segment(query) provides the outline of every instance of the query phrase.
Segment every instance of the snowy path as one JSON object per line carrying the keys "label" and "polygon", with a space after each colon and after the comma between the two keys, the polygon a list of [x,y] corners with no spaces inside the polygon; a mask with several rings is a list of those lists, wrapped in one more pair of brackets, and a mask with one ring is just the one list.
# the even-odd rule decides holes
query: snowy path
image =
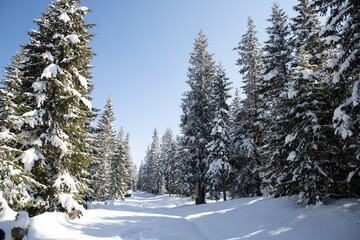
{"label": "snowy path", "polygon": [[[28,239],[34,240],[41,239],[57,239],[61,240],[76,239],[98,240],[103,239],[133,239],[138,240],[142,239],[181,240],[185,239],[192,240],[216,240],[220,239],[239,240],[276,240],[302,240],[306,239],[327,240],[360,240],[360,199],[352,199],[332,200],[327,206],[303,208],[295,205],[295,199],[285,197],[276,199],[250,198],[236,199],[230,201],[194,206],[191,199],[165,196],[156,196],[145,193],[134,193],[136,195],[123,201],[116,201],[106,205],[99,203],[95,204],[93,209],[87,210],[82,218],[71,221],[67,219],[64,213],[47,213],[31,218]],[[2,218],[0,222],[0,227],[9,232],[9,221]]]}

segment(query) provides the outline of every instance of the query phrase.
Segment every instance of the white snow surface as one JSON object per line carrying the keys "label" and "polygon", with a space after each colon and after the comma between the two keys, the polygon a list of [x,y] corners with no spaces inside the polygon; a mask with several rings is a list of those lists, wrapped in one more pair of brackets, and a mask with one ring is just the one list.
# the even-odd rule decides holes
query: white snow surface
{"label": "white snow surface", "polygon": [[52,63],[53,64],[51,64],[45,68],[41,76],[41,79],[45,77],[48,78],[54,77],[54,78],[56,77],[58,73],[63,73],[62,69],[57,65]]}
{"label": "white snow surface", "polygon": [[12,226],[14,228],[21,228],[26,229],[29,225],[29,216],[27,212],[25,211],[20,211],[20,213],[19,211],[17,215],[16,219],[17,218],[14,222]]}
{"label": "white snow surface", "polygon": [[34,148],[30,148],[22,153],[19,157],[19,158],[24,165],[25,170],[30,172],[36,160],[40,159],[44,156],[39,156]]}
{"label": "white snow surface", "polygon": [[[283,240],[302,240],[306,239],[329,240],[341,239],[358,240],[360,235],[360,199],[351,199],[329,200],[322,206],[299,207],[296,203],[297,197],[268,198],[260,197],[238,199],[215,203],[211,201],[207,204],[195,206],[190,198],[180,198],[173,196],[156,196],[136,191],[133,196],[123,201],[112,201],[106,205],[102,202],[93,203],[93,208],[85,211],[82,219],[69,220],[63,212],[47,213],[31,218],[28,239],[68,239],[86,239],[90,240],[101,239],[167,239],[216,240],[220,239],[237,240],[249,239],[250,240],[270,239]],[[0,220],[0,227],[9,233],[9,218]]]}
{"label": "white snow surface", "polygon": [[70,20],[70,18],[66,12],[63,12],[59,17],[59,19],[65,22],[71,21]]}
{"label": "white snow surface", "polygon": [[73,44],[79,43],[80,41],[80,40],[77,35],[73,34],[69,35],[65,38],[68,40]]}

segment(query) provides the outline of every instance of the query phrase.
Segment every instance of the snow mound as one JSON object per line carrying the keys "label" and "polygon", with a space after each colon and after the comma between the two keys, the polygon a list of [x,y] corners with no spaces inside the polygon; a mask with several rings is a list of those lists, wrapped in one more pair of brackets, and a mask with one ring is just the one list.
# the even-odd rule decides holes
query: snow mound
{"label": "snow mound", "polygon": [[18,211],[18,215],[17,213],[16,219],[13,224],[12,228],[18,228],[27,229],[29,225],[29,217],[28,213],[24,211],[20,211],[19,213]]}

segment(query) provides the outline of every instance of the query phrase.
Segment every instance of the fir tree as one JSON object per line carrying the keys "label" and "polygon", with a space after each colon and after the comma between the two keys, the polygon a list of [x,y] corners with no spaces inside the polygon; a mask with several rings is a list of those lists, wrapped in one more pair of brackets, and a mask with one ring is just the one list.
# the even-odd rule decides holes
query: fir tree
{"label": "fir tree", "polygon": [[22,162],[28,162],[29,170],[34,176],[35,180],[47,187],[32,196],[45,204],[41,208],[32,209],[30,215],[38,214],[44,211],[60,210],[65,211],[79,210],[83,208],[77,203],[81,202],[82,194],[88,190],[87,171],[87,164],[92,158],[93,147],[91,143],[92,135],[88,127],[94,116],[88,95],[94,87],[90,80],[91,61],[93,54],[88,44],[93,37],[87,30],[93,26],[84,21],[83,17],[89,10],[85,7],[78,7],[76,0],[61,0],[50,4],[47,11],[35,23],[39,26],[39,31],[33,30],[29,33],[31,38],[30,43],[23,46],[25,57],[22,69],[21,94],[17,100],[23,104],[19,115],[25,119],[17,136],[26,136],[21,142],[22,153],[19,158]]}
{"label": "fir tree", "polygon": [[[291,54],[291,50],[289,38],[290,35],[287,17],[278,4],[274,3],[272,10],[271,18],[268,20],[272,25],[266,29],[269,36],[269,40],[265,42],[264,50],[263,61],[265,67],[258,90],[261,101],[262,119],[264,135],[264,144],[262,156],[263,165],[268,166],[277,165],[273,162],[281,161],[287,158],[277,151],[283,144],[280,132],[282,125],[279,123],[279,119],[283,114],[281,106],[282,97],[286,90],[287,83],[289,80],[289,69],[292,61]],[[264,172],[270,176],[272,176],[265,167]]]}
{"label": "fir tree", "polygon": [[262,144],[261,142],[262,138],[260,129],[263,129],[262,117],[260,114],[260,107],[264,105],[259,97],[258,89],[260,84],[261,72],[263,67],[261,58],[262,54],[258,40],[256,36],[257,31],[256,31],[252,20],[249,16],[248,23],[248,30],[243,36],[241,41],[236,49],[238,51],[239,57],[236,64],[241,67],[239,72],[244,75],[243,78],[243,89],[246,96],[242,104],[241,124],[237,124],[240,129],[237,130],[236,138],[238,155],[237,158],[238,163],[236,164],[239,168],[237,176],[237,180],[236,195],[241,196],[251,196],[260,194],[260,185],[259,170],[261,166],[259,149]]}
{"label": "fir tree", "polygon": [[286,93],[281,96],[281,104],[277,105],[282,113],[275,124],[278,130],[277,133],[283,144],[279,144],[276,149],[277,156],[284,156],[278,159],[267,169],[273,169],[265,178],[269,175],[275,190],[275,196],[299,194],[299,203],[314,204],[322,198],[331,193],[331,186],[334,182],[332,178],[331,170],[335,167],[333,154],[336,150],[333,145],[331,134],[331,128],[328,107],[328,102],[324,95],[324,87],[326,82],[321,79],[322,75],[319,72],[319,66],[309,64],[313,56],[306,51],[304,46],[297,54],[295,65],[291,70],[292,81],[287,84],[288,88]]}
{"label": "fir tree", "polygon": [[156,194],[164,194],[162,190],[163,190],[163,171],[161,159],[161,149],[157,129],[155,128],[153,136],[153,140],[150,147],[149,158],[147,159],[148,165],[148,172],[149,178],[146,180],[150,181],[151,185],[151,193]]}
{"label": "fir tree", "polygon": [[39,190],[43,190],[46,186],[43,186],[35,180],[33,175],[28,171],[31,167],[31,164],[26,161],[19,161],[18,156],[24,153],[20,150],[16,148],[20,145],[20,137],[16,135],[20,130],[22,119],[19,113],[21,110],[21,103],[17,100],[19,96],[21,96],[22,59],[23,53],[19,53],[12,59],[12,63],[5,69],[4,75],[6,79],[2,80],[1,85],[4,86],[0,88],[0,159],[1,163],[0,170],[0,191],[10,207],[16,211],[25,210],[30,211],[35,208],[40,208],[44,203],[41,201],[37,201],[33,197]]}
{"label": "fir tree", "polygon": [[136,185],[137,177],[137,173],[136,166],[134,165],[131,153],[130,142],[130,133],[127,133],[125,139],[124,145],[126,150],[125,152],[127,168],[127,175],[128,189],[134,189]]}
{"label": "fir tree", "polygon": [[183,171],[185,183],[182,192],[186,192],[187,195],[195,195],[195,204],[200,204],[205,203],[205,197],[207,182],[206,175],[209,165],[207,161],[206,145],[211,141],[211,122],[214,117],[214,108],[212,104],[212,88],[215,77],[215,63],[212,57],[214,56],[207,51],[208,42],[201,30],[195,40],[193,53],[190,56],[190,66],[188,70],[188,79],[187,83],[190,87],[190,91],[186,92],[182,101],[182,106],[183,114],[181,117],[181,126],[184,137],[184,141],[187,157],[183,159]]}
{"label": "fir tree", "polygon": [[230,161],[230,157],[232,140],[230,135],[229,118],[227,99],[230,98],[229,92],[230,88],[228,79],[225,74],[223,67],[219,65],[213,85],[213,104],[215,105],[216,117],[213,119],[211,136],[212,140],[207,145],[209,168],[206,174],[209,181],[208,190],[210,190],[210,194],[214,196],[218,200],[217,192],[223,192],[223,200],[226,201],[227,199],[226,193],[229,187],[231,169],[229,161]]}
{"label": "fir tree", "polygon": [[291,29],[293,33],[293,36],[291,40],[291,45],[294,49],[295,55],[299,54],[299,51],[303,48],[311,57],[309,64],[315,64],[319,66],[321,65],[324,57],[327,57],[322,54],[324,50],[324,39],[320,35],[321,26],[314,8],[314,6],[310,5],[310,0],[298,0],[299,4],[292,8],[298,13],[293,19],[292,17]]}
{"label": "fir tree", "polygon": [[[99,160],[98,179],[96,179],[95,192],[98,200],[104,200],[111,199],[114,195],[113,191],[116,190],[112,186],[113,183],[112,178],[112,164],[115,158],[117,141],[116,138],[116,131],[113,123],[115,120],[115,114],[111,100],[110,96],[106,102],[105,108],[99,120],[98,125],[98,132],[96,137],[98,145],[98,158]],[[121,192],[120,195],[121,198]]]}
{"label": "fir tree", "polygon": [[334,1],[326,0],[313,0],[314,4],[318,11],[323,15],[329,13],[325,26],[320,33],[326,38],[326,44],[332,46],[338,50],[336,56],[328,63],[328,69],[335,73],[331,81],[333,88],[333,94],[339,101],[338,105],[334,112],[333,118],[335,130],[338,135],[342,137],[342,143],[347,157],[341,163],[341,169],[339,169],[337,176],[339,182],[342,182],[339,187],[338,192],[341,196],[360,196],[360,140],[360,92],[359,88],[360,78],[360,47],[359,43],[360,35],[360,5],[358,1],[344,0],[338,0]]}
{"label": "fir tree", "polygon": [[130,183],[129,169],[128,154],[128,148],[127,139],[125,139],[124,132],[123,128],[121,128],[116,143],[117,146],[115,147],[114,156],[111,163],[111,175],[112,183],[113,195],[116,199],[120,199],[124,200],[125,195],[128,188],[128,184]]}
{"label": "fir tree", "polygon": [[175,193],[175,183],[174,174],[176,170],[176,164],[175,160],[176,152],[176,143],[173,137],[172,129],[168,128],[167,129],[165,133],[162,138],[161,147],[161,153],[163,170],[164,180],[165,178],[167,192],[170,194]]}

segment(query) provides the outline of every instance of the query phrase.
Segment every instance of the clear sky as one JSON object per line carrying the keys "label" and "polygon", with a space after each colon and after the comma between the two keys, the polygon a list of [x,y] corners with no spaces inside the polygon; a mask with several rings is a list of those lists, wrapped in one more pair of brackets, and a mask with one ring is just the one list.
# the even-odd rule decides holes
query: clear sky
{"label": "clear sky", "polygon": [[[271,14],[272,0],[132,0],[84,0],[82,4],[94,11],[86,16],[87,22],[98,24],[92,31],[97,35],[91,44],[94,52],[98,54],[91,63],[95,66],[93,70],[95,88],[92,94],[94,98],[92,103],[95,108],[103,109],[108,96],[112,97],[117,119],[115,123],[117,130],[121,126],[130,133],[132,153],[134,161],[138,166],[144,157],[147,147],[151,142],[155,126],[162,137],[167,127],[171,127],[175,135],[180,134],[179,126],[181,111],[180,107],[182,95],[188,88],[186,82],[189,56],[193,49],[193,42],[201,28],[208,38],[209,53],[214,53],[214,59],[222,63],[228,76],[233,83],[233,87],[241,87],[241,76],[236,65],[237,53],[232,50],[237,44],[247,29],[247,18],[251,15],[258,31],[258,37],[261,43],[268,39],[264,29],[270,25],[266,20]],[[19,50],[21,44],[28,42],[29,38],[27,34],[31,29],[38,29],[32,20],[40,17],[41,13],[46,11],[49,0],[0,0],[0,66],[3,70],[10,62],[11,57]],[[297,0],[277,0],[279,4],[291,18],[295,14],[292,7],[297,4]]]}

